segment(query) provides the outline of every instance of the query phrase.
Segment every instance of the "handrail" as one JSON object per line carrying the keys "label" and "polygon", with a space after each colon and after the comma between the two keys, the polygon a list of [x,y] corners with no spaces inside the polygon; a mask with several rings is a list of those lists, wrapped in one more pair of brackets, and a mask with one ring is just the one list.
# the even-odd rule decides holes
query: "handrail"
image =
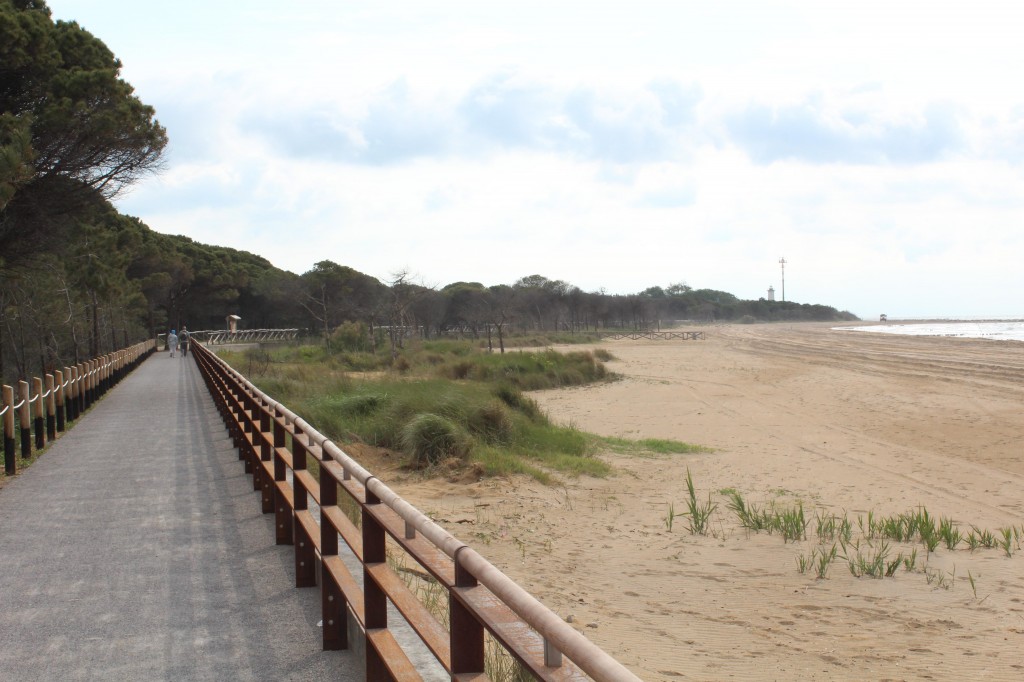
{"label": "handrail", "polygon": [[[267,395],[208,349],[200,346],[193,352],[209,389],[261,497],[263,512],[276,514],[277,543],[295,545],[296,587],[315,586],[316,567],[321,574],[324,648],[347,648],[346,608],[365,632],[367,679],[416,679],[415,672],[388,629],[386,603],[390,600],[453,679],[484,679],[484,629],[488,632],[531,673],[542,680],[585,679],[584,673],[599,681],[640,679],[560,618],[465,543],[457,539],[401,497],[293,411]],[[448,590],[451,626],[448,632],[420,604],[384,561],[386,535]],[[337,560],[339,535],[363,565],[363,588],[359,588],[343,562]],[[344,491],[359,507],[362,527],[358,530],[338,508],[338,490]],[[307,473],[307,455],[319,462],[320,483]],[[319,525],[309,512],[310,498],[321,507]]]}
{"label": "handrail", "polygon": [[[189,336],[192,340],[212,345],[218,345],[232,343],[250,343],[288,341],[293,340],[298,337],[300,330],[296,327],[286,329],[253,329],[232,331],[228,330],[208,330],[190,331]],[[166,334],[159,334],[156,338],[166,340]]]}
{"label": "handrail", "polygon": [[17,394],[20,402],[15,403],[15,388],[8,385],[2,385],[2,400],[4,467],[6,475],[15,475],[18,469],[17,440],[20,435],[20,455],[23,460],[30,458],[33,451],[41,450],[83,412],[155,350],[155,340],[147,340],[124,349],[46,374],[44,378],[34,377],[30,381],[19,381]]}
{"label": "handrail", "polygon": [[666,331],[644,330],[638,330],[634,331],[626,331],[598,332],[599,338],[613,340],[629,339],[636,340],[640,339],[659,340],[704,340],[706,337],[704,331]]}

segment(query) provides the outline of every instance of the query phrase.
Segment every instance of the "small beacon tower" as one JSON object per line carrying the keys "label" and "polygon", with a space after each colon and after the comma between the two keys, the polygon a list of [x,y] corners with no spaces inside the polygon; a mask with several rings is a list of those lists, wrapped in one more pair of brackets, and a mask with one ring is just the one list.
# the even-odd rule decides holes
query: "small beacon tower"
{"label": "small beacon tower", "polygon": [[770,285],[767,292],[767,300],[770,301],[775,301],[775,292],[774,287]]}

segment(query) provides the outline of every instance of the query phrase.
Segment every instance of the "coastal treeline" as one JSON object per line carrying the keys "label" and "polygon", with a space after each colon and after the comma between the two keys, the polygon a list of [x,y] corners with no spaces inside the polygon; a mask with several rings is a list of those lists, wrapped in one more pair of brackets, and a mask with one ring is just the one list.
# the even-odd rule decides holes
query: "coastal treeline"
{"label": "coastal treeline", "polygon": [[51,371],[185,325],[192,330],[221,329],[228,314],[240,315],[244,328],[299,328],[328,344],[344,336],[349,347],[364,342],[374,351],[383,341],[394,351],[410,333],[429,338],[446,334],[493,337],[498,348],[510,332],[578,333],[606,329],[650,329],[680,321],[753,320],[833,320],[853,317],[827,306],[762,300],[744,301],[727,292],[693,288],[680,283],[629,294],[590,293],[566,281],[533,275],[505,284],[461,282],[429,288],[402,271],[381,280],[328,259],[301,274],[280,270],[258,255],[155,232],[138,219],[120,214],[110,202],[124,189],[158,167],[168,139],[152,108],[140,101],[120,75],[121,65],[104,43],[74,22],[55,21],[43,0],[0,0],[0,209],[0,377],[8,380]]}

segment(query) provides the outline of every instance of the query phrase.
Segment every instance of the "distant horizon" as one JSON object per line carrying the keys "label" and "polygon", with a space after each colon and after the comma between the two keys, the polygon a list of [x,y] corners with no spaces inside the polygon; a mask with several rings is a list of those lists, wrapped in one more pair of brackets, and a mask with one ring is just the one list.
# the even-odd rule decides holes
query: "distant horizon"
{"label": "distant horizon", "polygon": [[967,338],[978,338],[994,340],[1024,342],[1024,319],[988,320],[943,320],[934,319],[915,323],[911,320],[897,320],[865,326],[846,326],[834,328],[844,331],[868,332],[899,335]]}
{"label": "distant horizon", "polygon": [[854,6],[798,0],[616,3],[452,2],[443,7],[400,0],[358,4],[315,0],[286,4],[261,0],[238,3],[48,0],[54,19],[73,20],[105,42],[124,65],[122,74],[167,129],[170,141],[163,172],[139,183],[115,205],[160,232],[272,255],[277,266],[299,274],[326,257],[381,279],[401,268],[418,273],[425,282],[511,280],[526,272],[564,279],[585,290],[633,291],[679,281],[752,300],[781,287],[783,257],[787,298],[828,305],[868,319],[882,313],[933,316],[932,310],[1013,310],[1024,287],[1024,232],[1018,228],[1024,209],[1024,92],[1007,86],[1024,55],[1018,29],[1024,5],[981,0],[972,4],[864,1]]}

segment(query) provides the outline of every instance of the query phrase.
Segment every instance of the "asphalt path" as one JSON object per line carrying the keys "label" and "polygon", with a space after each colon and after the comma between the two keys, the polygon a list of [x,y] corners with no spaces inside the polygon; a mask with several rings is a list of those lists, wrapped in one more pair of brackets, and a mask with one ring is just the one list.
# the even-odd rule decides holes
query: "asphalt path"
{"label": "asphalt path", "polygon": [[322,652],[318,588],[295,589],[292,548],[274,545],[273,516],[261,514],[259,499],[246,476],[192,359],[170,358],[165,351],[151,357],[113,389],[23,473],[0,489],[0,680],[359,680],[363,673],[350,652]]}

